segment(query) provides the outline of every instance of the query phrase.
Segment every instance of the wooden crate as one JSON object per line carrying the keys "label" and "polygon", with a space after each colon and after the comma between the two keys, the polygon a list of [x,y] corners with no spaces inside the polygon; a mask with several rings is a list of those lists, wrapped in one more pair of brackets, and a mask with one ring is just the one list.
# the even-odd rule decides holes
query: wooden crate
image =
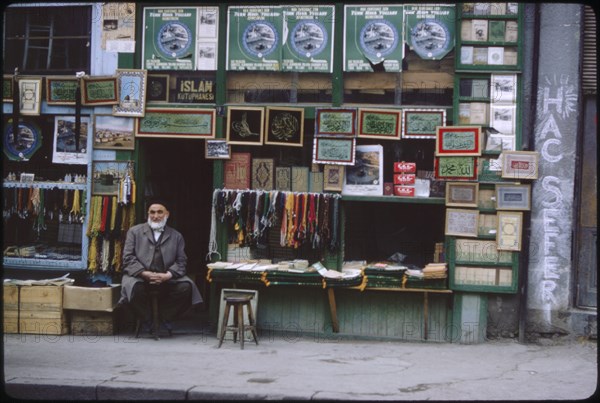
{"label": "wooden crate", "polygon": [[10,284],[5,284],[3,290],[3,329],[4,333],[19,333],[19,286]]}
{"label": "wooden crate", "polygon": [[115,316],[113,312],[97,311],[75,310],[70,310],[70,326],[71,334],[75,335],[96,336],[100,336],[113,335],[116,327],[115,322]]}
{"label": "wooden crate", "polygon": [[32,286],[22,286],[20,291],[19,314],[19,329],[20,333],[35,334],[49,334],[60,335],[69,333],[67,318],[63,310],[63,286],[40,286],[34,285]]}
{"label": "wooden crate", "polygon": [[71,310],[100,311],[111,312],[119,300],[121,292],[121,284],[114,284],[106,287],[82,287],[67,285],[64,286],[63,301],[63,309]]}

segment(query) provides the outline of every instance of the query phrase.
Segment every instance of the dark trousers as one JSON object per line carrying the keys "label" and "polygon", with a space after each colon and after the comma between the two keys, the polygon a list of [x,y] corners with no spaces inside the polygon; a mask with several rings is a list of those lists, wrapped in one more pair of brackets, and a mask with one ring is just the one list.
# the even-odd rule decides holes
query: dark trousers
{"label": "dark trousers", "polygon": [[191,298],[192,292],[191,285],[186,282],[175,282],[169,281],[159,285],[151,285],[147,283],[138,283],[134,286],[130,303],[137,317],[145,321],[151,321],[151,303],[150,292],[158,292],[158,297],[159,315],[162,321],[171,321],[184,312],[191,306]]}

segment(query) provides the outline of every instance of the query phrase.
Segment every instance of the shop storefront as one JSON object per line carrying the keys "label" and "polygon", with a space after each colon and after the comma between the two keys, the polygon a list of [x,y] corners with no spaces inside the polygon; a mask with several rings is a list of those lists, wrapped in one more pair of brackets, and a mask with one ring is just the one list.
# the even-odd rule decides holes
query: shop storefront
{"label": "shop storefront", "polygon": [[[572,285],[585,276],[563,256],[585,249],[596,230],[579,214],[577,181],[597,178],[587,167],[596,158],[586,153],[586,166],[569,157],[583,154],[579,139],[592,140],[589,113],[583,114],[580,70],[581,42],[547,21],[571,15],[573,33],[583,31],[584,6],[573,5],[570,15],[559,6],[510,3],[407,4],[265,4],[260,5],[171,3],[92,3],[74,6],[13,6],[5,10],[4,121],[4,204],[3,241],[5,277],[49,277],[67,272],[81,284],[120,282],[123,239],[129,226],[144,221],[147,201],[158,195],[171,201],[170,224],[184,234],[189,272],[205,297],[212,321],[218,322],[220,290],[233,287],[258,290],[257,321],[262,332],[473,343],[497,336],[525,337],[525,333],[595,333],[594,283],[583,298]],[[541,64],[554,55],[550,38],[570,37],[571,55]],[[567,224],[582,230],[581,239],[557,230]],[[85,17],[77,24],[63,24],[70,12]],[[582,305],[592,309],[588,313],[572,312]],[[561,313],[568,312],[574,319],[565,321]],[[581,262],[591,258],[582,252]]]}

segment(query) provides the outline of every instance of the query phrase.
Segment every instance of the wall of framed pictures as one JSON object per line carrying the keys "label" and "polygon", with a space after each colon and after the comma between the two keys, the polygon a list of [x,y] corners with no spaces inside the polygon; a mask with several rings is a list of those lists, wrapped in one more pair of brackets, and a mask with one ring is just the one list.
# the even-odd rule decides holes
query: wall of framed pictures
{"label": "wall of framed pictures", "polygon": [[[521,152],[521,100],[522,86],[520,74],[522,53],[521,43],[523,18],[522,3],[463,3],[458,5],[456,74],[454,78],[453,120],[461,125],[481,128],[481,153],[476,158],[476,175],[467,182],[448,183],[446,198],[447,211],[461,206],[478,216],[476,229],[467,236],[446,231],[446,246],[450,275],[450,288],[457,290],[479,292],[516,293],[518,284],[519,257],[522,246],[523,225],[530,209],[530,181],[537,179],[537,174],[531,171],[536,165],[537,153]],[[475,204],[468,196],[478,194]],[[522,164],[511,162],[513,158],[518,159]],[[467,190],[466,184],[477,186]],[[518,173],[512,171],[512,167],[517,167]]]}

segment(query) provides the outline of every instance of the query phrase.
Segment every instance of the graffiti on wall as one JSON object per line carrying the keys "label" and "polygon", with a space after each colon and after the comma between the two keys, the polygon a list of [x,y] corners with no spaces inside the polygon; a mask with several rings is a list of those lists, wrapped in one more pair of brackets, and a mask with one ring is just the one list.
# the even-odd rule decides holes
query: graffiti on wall
{"label": "graffiti on wall", "polygon": [[[542,190],[537,200],[538,219],[541,220],[543,233],[537,241],[544,246],[537,249],[541,254],[542,275],[537,295],[541,304],[549,315],[551,308],[557,305],[557,289],[561,276],[568,268],[570,261],[571,198],[566,193],[572,185],[565,185],[572,173],[569,164],[574,164],[566,155],[574,143],[573,138],[576,134],[566,129],[577,111],[577,88],[567,74],[545,76],[538,92],[538,117],[536,127],[536,148],[540,150],[540,177],[538,183]],[[564,144],[566,139],[568,144]]]}

